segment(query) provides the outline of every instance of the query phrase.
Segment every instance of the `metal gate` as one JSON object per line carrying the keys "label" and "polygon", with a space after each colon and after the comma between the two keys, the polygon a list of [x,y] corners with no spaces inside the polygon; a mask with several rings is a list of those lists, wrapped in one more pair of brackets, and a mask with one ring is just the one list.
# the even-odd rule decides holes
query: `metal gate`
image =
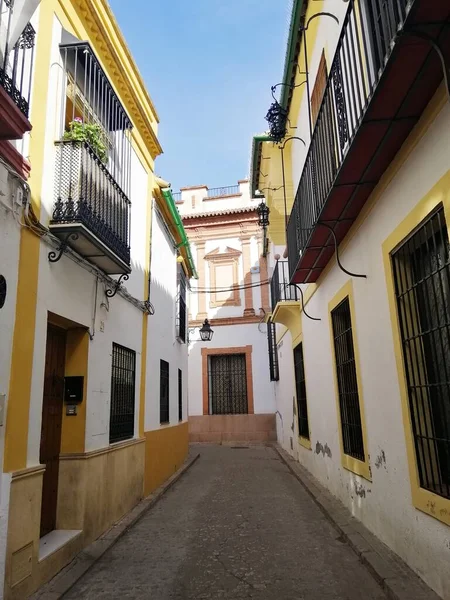
{"label": "metal gate", "polygon": [[210,414],[216,415],[225,414],[248,414],[248,408],[246,366],[246,359],[245,354],[232,354],[228,355],[217,355],[209,356],[208,368],[209,390],[209,408]]}

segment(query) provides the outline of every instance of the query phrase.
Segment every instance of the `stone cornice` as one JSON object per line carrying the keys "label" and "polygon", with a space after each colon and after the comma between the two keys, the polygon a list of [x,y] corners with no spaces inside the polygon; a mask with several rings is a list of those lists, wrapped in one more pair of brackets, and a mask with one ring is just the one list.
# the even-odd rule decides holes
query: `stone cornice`
{"label": "stone cornice", "polygon": [[152,124],[158,122],[158,116],[142,78],[133,59],[106,0],[72,0],[75,8],[81,19],[96,52],[119,95],[132,121],[142,138],[153,160],[163,151]]}

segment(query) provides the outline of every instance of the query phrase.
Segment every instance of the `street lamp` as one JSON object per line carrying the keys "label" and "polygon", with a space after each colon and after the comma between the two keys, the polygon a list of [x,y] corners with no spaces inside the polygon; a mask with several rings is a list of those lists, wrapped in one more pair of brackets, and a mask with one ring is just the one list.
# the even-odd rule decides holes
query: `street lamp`
{"label": "street lamp", "polygon": [[200,335],[200,340],[193,340],[189,339],[189,334],[192,334],[195,330],[195,328],[190,328],[188,331],[188,341],[199,341],[208,342],[212,340],[214,333],[214,331],[212,330],[208,320],[206,318],[202,326],[199,331]]}
{"label": "street lamp", "polygon": [[270,210],[268,206],[266,205],[264,201],[263,201],[257,206],[258,222],[259,226],[265,228],[269,225],[269,216]]}

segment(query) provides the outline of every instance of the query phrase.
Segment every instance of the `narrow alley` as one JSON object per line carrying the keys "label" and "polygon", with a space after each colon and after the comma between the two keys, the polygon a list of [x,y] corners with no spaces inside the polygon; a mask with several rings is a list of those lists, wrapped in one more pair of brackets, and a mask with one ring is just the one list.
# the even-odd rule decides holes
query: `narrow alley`
{"label": "narrow alley", "polygon": [[205,446],[200,449],[201,457],[179,482],[91,569],[64,598],[76,600],[133,599],[184,600],[256,598],[260,600],[351,600],[355,599],[380,600],[385,597],[384,593],[350,548],[339,540],[338,534],[271,447],[236,448],[220,446]]}

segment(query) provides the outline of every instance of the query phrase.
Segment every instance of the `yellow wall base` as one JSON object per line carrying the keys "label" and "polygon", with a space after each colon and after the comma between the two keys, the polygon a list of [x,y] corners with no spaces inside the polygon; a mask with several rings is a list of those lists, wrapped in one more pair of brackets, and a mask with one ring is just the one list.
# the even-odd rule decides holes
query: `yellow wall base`
{"label": "yellow wall base", "polygon": [[189,441],[188,426],[188,422],[183,422],[177,425],[164,427],[158,430],[145,432],[145,464],[144,495],[146,496],[156,489],[180,468],[187,457]]}

